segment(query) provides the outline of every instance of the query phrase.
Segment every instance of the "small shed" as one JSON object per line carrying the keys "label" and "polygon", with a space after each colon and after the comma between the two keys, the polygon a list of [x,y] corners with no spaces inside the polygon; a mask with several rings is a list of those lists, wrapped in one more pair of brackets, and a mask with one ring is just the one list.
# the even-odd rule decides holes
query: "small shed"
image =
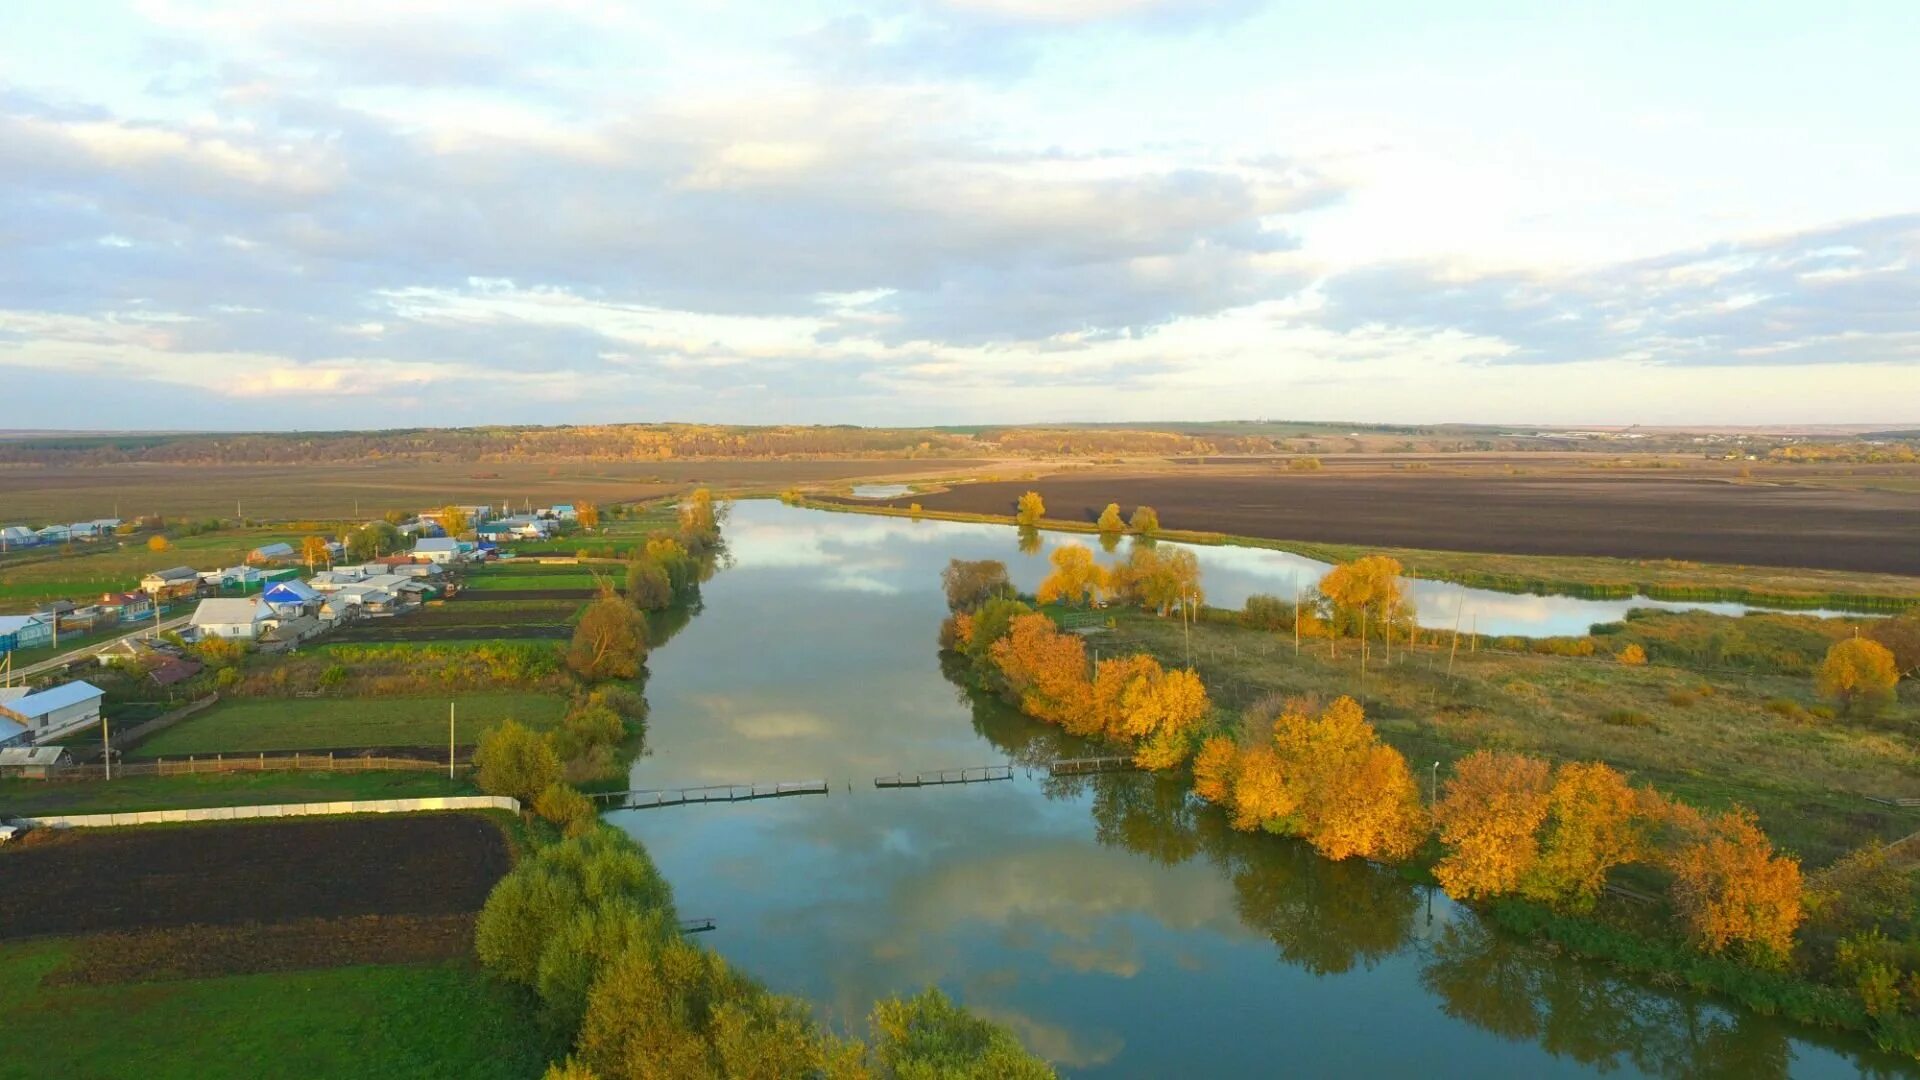
{"label": "small shed", "polygon": [[18,746],[0,748],[0,776],[9,776],[35,778],[45,778],[50,771],[73,763],[71,755],[65,748],[58,746]]}
{"label": "small shed", "polygon": [[29,728],[34,739],[38,741],[99,722],[104,691],[84,681],[75,681],[0,703],[0,715],[15,720]]}

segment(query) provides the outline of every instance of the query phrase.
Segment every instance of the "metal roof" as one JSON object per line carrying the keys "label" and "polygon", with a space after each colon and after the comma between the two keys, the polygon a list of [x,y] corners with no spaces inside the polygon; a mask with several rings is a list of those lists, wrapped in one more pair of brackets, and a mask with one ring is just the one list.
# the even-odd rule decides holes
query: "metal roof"
{"label": "metal roof", "polygon": [[219,598],[201,601],[190,620],[190,625],[197,626],[213,624],[249,624],[255,621],[258,604],[254,598]]}
{"label": "metal roof", "polygon": [[86,681],[76,681],[17,699],[2,706],[8,712],[20,717],[36,718],[73,705],[102,697],[104,692]]}

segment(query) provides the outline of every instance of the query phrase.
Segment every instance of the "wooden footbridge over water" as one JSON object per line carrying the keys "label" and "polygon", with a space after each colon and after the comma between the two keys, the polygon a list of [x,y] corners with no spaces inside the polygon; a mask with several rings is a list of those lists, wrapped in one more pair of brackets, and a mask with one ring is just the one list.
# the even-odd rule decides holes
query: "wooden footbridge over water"
{"label": "wooden footbridge over water", "polygon": [[1131,756],[1101,756],[1055,760],[1048,764],[1049,776],[1079,775],[1110,772],[1135,771],[1138,767]]}
{"label": "wooden footbridge over water", "polygon": [[946,769],[874,778],[875,788],[899,788],[951,784],[964,784],[1008,780],[1012,780],[1014,766],[1002,764]]}
{"label": "wooden footbridge over water", "polygon": [[735,802],[812,795],[826,795],[830,791],[826,780],[808,780],[750,784],[731,784],[681,788],[636,790],[599,793],[590,795],[605,809],[646,809],[697,803]]}

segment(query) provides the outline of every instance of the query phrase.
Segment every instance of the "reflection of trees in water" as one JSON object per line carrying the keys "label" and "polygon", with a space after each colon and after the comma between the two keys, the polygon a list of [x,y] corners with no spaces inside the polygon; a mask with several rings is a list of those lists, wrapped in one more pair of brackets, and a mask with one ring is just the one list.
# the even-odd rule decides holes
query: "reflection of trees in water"
{"label": "reflection of trees in water", "polygon": [[697,597],[687,604],[678,604],[659,610],[646,613],[647,638],[649,649],[656,649],[666,644],[689,625],[700,609],[700,602]]}
{"label": "reflection of trees in water", "polygon": [[1421,977],[1422,984],[1440,998],[1447,1014],[1513,1041],[1537,1042],[1550,1053],[1605,1072],[1628,1065],[1639,1071],[1662,1076],[1783,1077],[1789,1075],[1793,1054],[1785,1032],[1774,1023],[1746,1012],[1734,1012],[1699,999],[1651,991],[1615,976],[1594,965],[1548,954],[1537,946],[1496,933],[1476,920],[1466,919],[1445,926],[1433,944]]}
{"label": "reflection of trees in water", "polygon": [[1249,837],[1261,850],[1240,844],[1229,866],[1235,890],[1237,911],[1246,924],[1267,934],[1278,947],[1283,958],[1318,976],[1349,971],[1359,962],[1368,968],[1405,945],[1420,902],[1415,890],[1405,882],[1359,859],[1328,862],[1299,841]]}
{"label": "reflection of trees in water", "polygon": [[1200,851],[1200,839],[1194,824],[1197,802],[1190,797],[1183,779],[1163,774],[1111,774],[1084,778],[1093,784],[1092,812],[1096,825],[1096,837],[1102,845],[1119,847],[1145,855],[1162,866],[1174,866],[1187,861]]}
{"label": "reflection of trees in water", "polygon": [[1022,526],[1017,529],[1017,548],[1022,554],[1031,555],[1036,554],[1041,550],[1042,544],[1040,531],[1036,527]]}
{"label": "reflection of trees in water", "polygon": [[[941,672],[956,686],[956,700],[969,709],[974,730],[1011,760],[1025,768],[1042,771],[1054,760],[1101,752],[1088,740],[1068,735],[1059,728],[1037,722],[990,694],[979,692],[970,687],[968,660],[951,653],[940,655]],[[1048,780],[1047,792],[1050,797],[1077,794],[1085,778],[1064,777]]]}

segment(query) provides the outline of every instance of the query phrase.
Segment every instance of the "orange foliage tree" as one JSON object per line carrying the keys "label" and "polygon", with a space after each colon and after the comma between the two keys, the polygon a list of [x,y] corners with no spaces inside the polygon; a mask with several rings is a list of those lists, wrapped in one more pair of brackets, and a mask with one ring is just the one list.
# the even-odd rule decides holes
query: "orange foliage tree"
{"label": "orange foliage tree", "polygon": [[1106,569],[1097,563],[1090,549],[1078,543],[1068,543],[1056,548],[1049,557],[1054,571],[1038,586],[1037,597],[1042,604],[1060,601],[1077,604],[1104,596],[1109,589],[1109,577]]}
{"label": "orange foliage tree", "polygon": [[1650,792],[1633,790],[1622,775],[1602,762],[1563,764],[1555,773],[1539,858],[1522,882],[1521,892],[1530,898],[1581,911],[1590,910],[1605,886],[1608,872],[1615,867],[1647,857]]}
{"label": "orange foliage tree", "polygon": [[1195,793],[1204,800],[1218,804],[1226,802],[1231,794],[1234,772],[1237,766],[1238,747],[1230,737],[1217,735],[1206,739],[1194,760],[1193,768]]}
{"label": "orange foliage tree", "polygon": [[1274,724],[1274,740],[1284,780],[1298,806],[1284,820],[1267,825],[1303,837],[1324,856],[1336,860],[1357,856],[1398,861],[1412,855],[1426,835],[1427,822],[1416,785],[1401,753],[1381,743],[1357,701],[1342,696],[1315,717],[1288,707]]}
{"label": "orange foliage tree", "polygon": [[1804,918],[1802,873],[1797,859],[1776,853],[1749,809],[1737,807],[1709,819],[1691,813],[1685,825],[1686,836],[1669,855],[1675,905],[1698,942],[1707,952],[1718,953],[1735,946],[1756,964],[1782,965],[1792,952],[1794,932]]}
{"label": "orange foliage tree", "polygon": [[1849,711],[1870,711],[1892,700],[1899,673],[1893,653],[1872,638],[1854,637],[1838,641],[1831,647],[1816,673],[1816,684],[1822,694],[1836,699]]}
{"label": "orange foliage tree", "polygon": [[1539,829],[1547,818],[1550,806],[1549,763],[1523,755],[1479,750],[1459,761],[1447,782],[1445,795],[1437,804],[1434,815],[1440,838],[1449,851],[1433,868],[1434,875],[1448,895],[1458,899],[1478,899],[1517,892],[1539,855]]}
{"label": "orange foliage tree", "polygon": [[1075,731],[1087,731],[1094,715],[1092,685],[1088,677],[1084,643],[1078,636],[1059,632],[1045,615],[1034,613],[1014,617],[1006,636],[991,645],[991,658],[1025,713]]}
{"label": "orange foliage tree", "polygon": [[591,531],[598,528],[601,518],[600,510],[596,504],[589,502],[581,502],[576,505],[575,513],[577,522],[583,530]]}

